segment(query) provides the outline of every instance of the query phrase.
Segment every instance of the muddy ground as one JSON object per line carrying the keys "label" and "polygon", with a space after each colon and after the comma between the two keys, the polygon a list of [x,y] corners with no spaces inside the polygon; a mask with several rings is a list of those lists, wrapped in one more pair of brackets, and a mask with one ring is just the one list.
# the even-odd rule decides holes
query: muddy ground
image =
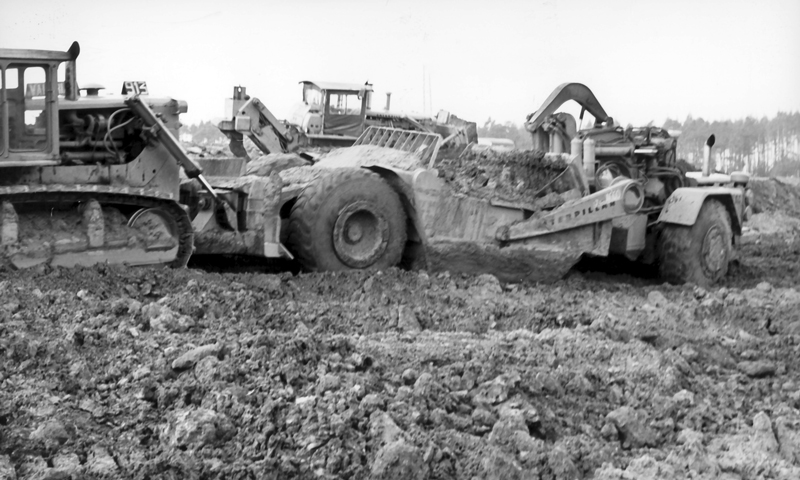
{"label": "muddy ground", "polygon": [[576,271],[553,285],[502,285],[493,278],[401,271],[316,274],[212,273],[198,269],[106,268],[0,271],[0,479],[165,478],[671,479],[800,479],[800,243],[796,213],[787,206],[800,200],[797,187],[766,180],[756,190],[760,210],[743,239],[739,260],[722,286],[710,290],[662,284],[651,278],[613,271]]}

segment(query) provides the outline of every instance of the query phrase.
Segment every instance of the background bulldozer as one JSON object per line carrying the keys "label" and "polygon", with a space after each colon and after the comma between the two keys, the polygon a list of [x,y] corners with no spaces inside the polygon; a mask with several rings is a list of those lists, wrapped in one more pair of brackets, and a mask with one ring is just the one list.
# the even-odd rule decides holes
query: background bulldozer
{"label": "background bulldozer", "polygon": [[238,157],[249,158],[250,154],[244,146],[243,139],[247,136],[263,154],[272,154],[297,152],[309,160],[313,158],[307,151],[351,146],[369,126],[379,126],[439,134],[443,137],[442,148],[452,154],[458,154],[469,144],[478,142],[476,124],[461,119],[442,109],[435,117],[390,111],[390,94],[387,94],[385,110],[372,109],[373,86],[368,83],[363,85],[328,81],[303,81],[303,95],[302,102],[289,121],[278,120],[261,99],[247,95],[245,86],[234,87],[232,98],[228,99],[226,107],[231,116],[218,124],[219,130],[229,138],[231,151]]}

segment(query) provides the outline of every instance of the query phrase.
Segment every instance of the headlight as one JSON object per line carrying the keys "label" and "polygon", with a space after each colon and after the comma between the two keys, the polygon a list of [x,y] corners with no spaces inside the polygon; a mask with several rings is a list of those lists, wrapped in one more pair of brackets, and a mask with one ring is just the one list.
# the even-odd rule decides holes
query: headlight
{"label": "headlight", "polygon": [[604,189],[612,185],[617,178],[622,177],[628,178],[624,174],[621,167],[615,163],[605,163],[596,171],[596,189],[599,190]]}
{"label": "headlight", "polygon": [[623,194],[623,207],[626,213],[635,213],[642,207],[644,200],[644,196],[641,188],[638,184],[634,183],[628,188],[627,188]]}
{"label": "headlight", "polygon": [[610,186],[614,178],[610,171],[607,169],[600,171],[596,176],[596,184],[598,190],[606,188]]}

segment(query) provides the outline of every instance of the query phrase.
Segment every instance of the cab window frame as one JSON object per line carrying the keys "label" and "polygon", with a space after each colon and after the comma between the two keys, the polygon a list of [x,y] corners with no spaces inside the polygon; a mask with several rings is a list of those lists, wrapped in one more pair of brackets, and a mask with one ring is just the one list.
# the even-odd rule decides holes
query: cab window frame
{"label": "cab window frame", "polygon": [[[346,115],[357,116],[362,114],[362,108],[363,100],[356,92],[342,91],[337,91],[328,91],[326,97],[326,114],[335,115]],[[341,111],[334,111],[334,96],[337,97],[336,100],[344,99],[344,104],[341,108]],[[337,110],[339,107],[340,101],[337,101]],[[351,105],[351,96],[353,101],[352,107]]]}
{"label": "cab window frame", "polygon": [[[32,154],[40,154],[48,152],[52,144],[53,133],[51,126],[52,104],[54,100],[53,95],[57,95],[57,91],[53,92],[51,86],[52,76],[51,65],[44,63],[20,61],[11,61],[3,66],[3,83],[2,87],[3,103],[3,126],[4,144],[8,148],[1,153]],[[27,97],[27,91],[29,84],[44,83],[44,95]],[[16,70],[16,87],[8,88],[8,70]],[[12,138],[11,132],[12,128],[22,129],[22,133]],[[31,108],[33,101],[42,103],[40,110]],[[10,102],[21,103],[21,107],[16,104],[12,113]],[[11,122],[11,118],[21,114],[22,119]],[[40,112],[30,122],[28,117],[35,112]],[[36,82],[37,78],[43,76],[43,82]],[[11,102],[9,98],[9,91],[13,91]],[[43,129],[43,133],[37,133],[39,129]]]}

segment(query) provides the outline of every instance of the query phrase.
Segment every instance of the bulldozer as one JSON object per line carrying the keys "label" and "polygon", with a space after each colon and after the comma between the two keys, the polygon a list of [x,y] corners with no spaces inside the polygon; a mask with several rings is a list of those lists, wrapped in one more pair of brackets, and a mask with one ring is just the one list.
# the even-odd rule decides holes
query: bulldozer
{"label": "bulldozer", "polygon": [[231,151],[238,157],[250,159],[250,155],[244,145],[244,137],[248,137],[262,154],[297,153],[311,162],[316,157],[308,151],[351,146],[369,126],[379,126],[440,134],[443,138],[441,153],[459,154],[469,143],[478,143],[476,123],[463,120],[445,110],[439,111],[435,117],[390,111],[391,93],[387,93],[387,98],[384,110],[372,109],[373,86],[367,82],[363,85],[339,82],[305,80],[300,82],[303,86],[302,102],[289,121],[280,121],[259,98],[249,96],[244,86],[234,86],[232,97],[225,102],[231,117],[218,123],[219,130],[229,138]]}
{"label": "bulldozer", "polygon": [[47,265],[68,267],[101,263],[185,266],[193,253],[211,243],[223,253],[243,253],[272,257],[291,256],[279,243],[279,212],[268,209],[280,197],[281,181],[260,177],[214,178],[215,185],[210,184],[199,165],[191,159],[176,138],[180,126],[179,115],[188,111],[186,102],[148,95],[145,82],[125,82],[122,96],[100,96],[97,84],[79,88],[76,71],[80,47],[77,41],[66,51],[0,49],[0,244],[1,262],[17,268]]}

